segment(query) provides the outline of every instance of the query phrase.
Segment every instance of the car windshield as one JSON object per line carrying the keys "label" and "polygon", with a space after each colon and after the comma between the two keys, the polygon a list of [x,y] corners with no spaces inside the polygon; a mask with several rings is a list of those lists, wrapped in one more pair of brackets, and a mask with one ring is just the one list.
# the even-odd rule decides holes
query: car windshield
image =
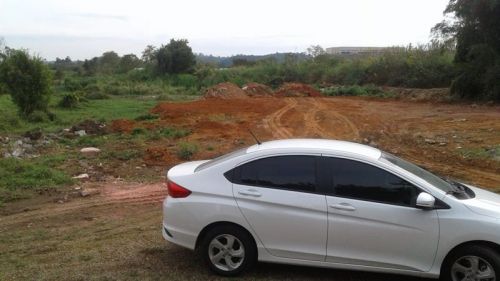
{"label": "car windshield", "polygon": [[230,159],[236,157],[246,154],[247,148],[244,148],[237,150],[227,154],[225,154],[211,160],[201,164],[195,169],[195,173],[202,170],[216,165],[220,163]]}
{"label": "car windshield", "polygon": [[389,162],[421,178],[426,181],[430,184],[438,188],[447,193],[450,193],[456,191],[456,188],[449,182],[416,165],[388,153],[382,153],[381,159]]}

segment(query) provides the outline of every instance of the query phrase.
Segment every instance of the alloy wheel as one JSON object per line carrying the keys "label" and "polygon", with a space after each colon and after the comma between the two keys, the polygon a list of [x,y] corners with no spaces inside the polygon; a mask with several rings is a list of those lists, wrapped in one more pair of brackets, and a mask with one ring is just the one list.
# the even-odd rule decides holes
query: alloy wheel
{"label": "alloy wheel", "polygon": [[494,269],[490,263],[484,259],[476,256],[464,256],[455,261],[451,268],[451,275],[453,281],[496,281],[496,274]]}
{"label": "alloy wheel", "polygon": [[210,262],[216,267],[221,270],[226,271],[232,271],[238,269],[242,264],[244,260],[245,256],[245,251],[244,247],[242,243],[239,239],[234,236],[230,234],[222,234],[217,236],[210,242],[208,247],[209,255]]}

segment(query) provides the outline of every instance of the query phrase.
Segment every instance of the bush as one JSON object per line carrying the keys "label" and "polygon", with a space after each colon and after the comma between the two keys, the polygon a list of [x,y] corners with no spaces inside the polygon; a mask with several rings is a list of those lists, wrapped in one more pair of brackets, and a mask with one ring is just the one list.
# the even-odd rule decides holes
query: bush
{"label": "bush", "polygon": [[361,96],[382,97],[393,97],[393,95],[384,91],[380,88],[373,85],[360,86],[358,85],[353,85],[349,86],[343,86],[331,87],[323,89],[322,90],[323,93],[328,96]]}
{"label": "bush", "polygon": [[173,76],[172,77],[171,79],[173,87],[174,86],[188,88],[198,88],[199,86],[198,78],[194,75],[188,74],[178,74]]}
{"label": "bush", "polygon": [[80,101],[80,95],[77,93],[70,93],[64,95],[58,104],[59,107],[66,108],[75,108],[79,105]]}
{"label": "bush", "polygon": [[144,114],[139,116],[134,119],[137,121],[142,121],[151,120],[155,120],[159,118],[159,116],[155,114],[147,113],[148,114]]}
{"label": "bush", "polygon": [[84,97],[89,100],[98,100],[109,99],[110,97],[110,96],[105,94],[101,92],[88,92],[84,94]]}
{"label": "bush", "polygon": [[17,106],[21,115],[28,116],[36,110],[47,111],[48,106],[51,93],[51,71],[41,58],[34,56],[30,56],[28,52],[23,50],[11,50],[0,64],[0,80],[10,94],[13,101]]}
{"label": "bush", "polygon": [[178,144],[177,155],[179,159],[184,160],[190,160],[194,155],[194,154],[198,152],[198,145],[193,143],[186,142],[182,142]]}
{"label": "bush", "polygon": [[141,135],[146,133],[147,132],[146,129],[142,128],[134,128],[131,132],[132,135]]}
{"label": "bush", "polygon": [[29,114],[30,115],[26,116],[26,120],[30,122],[37,123],[46,122],[50,120],[50,118],[46,111],[36,110]]}
{"label": "bush", "polygon": [[190,130],[173,128],[164,128],[159,131],[160,135],[169,138],[181,138],[189,135],[191,132]]}

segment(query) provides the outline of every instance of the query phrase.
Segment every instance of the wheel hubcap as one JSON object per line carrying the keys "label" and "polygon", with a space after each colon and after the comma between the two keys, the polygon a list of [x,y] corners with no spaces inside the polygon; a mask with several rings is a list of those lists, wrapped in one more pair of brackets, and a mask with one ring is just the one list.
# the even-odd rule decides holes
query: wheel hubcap
{"label": "wheel hubcap", "polygon": [[455,281],[496,281],[496,275],[494,270],[490,263],[483,259],[479,257],[475,256],[465,256],[458,259],[452,266],[451,270],[452,280]]}
{"label": "wheel hubcap", "polygon": [[225,271],[231,271],[236,269],[242,265],[245,255],[245,250],[243,245],[239,239],[232,235],[228,234],[223,234],[214,238],[210,243],[208,249],[209,253],[209,258],[212,264],[219,269]]}

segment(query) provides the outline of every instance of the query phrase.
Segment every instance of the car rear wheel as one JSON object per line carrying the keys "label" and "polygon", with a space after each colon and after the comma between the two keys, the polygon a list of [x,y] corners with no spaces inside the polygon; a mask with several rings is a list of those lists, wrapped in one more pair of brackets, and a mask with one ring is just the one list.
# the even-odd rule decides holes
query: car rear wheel
{"label": "car rear wheel", "polygon": [[482,246],[466,246],[455,251],[447,260],[442,273],[442,280],[449,281],[495,281],[500,280],[500,256],[497,252],[490,248]]}
{"label": "car rear wheel", "polygon": [[256,259],[256,250],[251,236],[245,231],[237,227],[231,226],[220,226],[209,231],[205,236],[202,242],[201,249],[203,257],[205,261],[211,270],[218,274],[226,276],[232,276],[237,275],[252,266]]}

